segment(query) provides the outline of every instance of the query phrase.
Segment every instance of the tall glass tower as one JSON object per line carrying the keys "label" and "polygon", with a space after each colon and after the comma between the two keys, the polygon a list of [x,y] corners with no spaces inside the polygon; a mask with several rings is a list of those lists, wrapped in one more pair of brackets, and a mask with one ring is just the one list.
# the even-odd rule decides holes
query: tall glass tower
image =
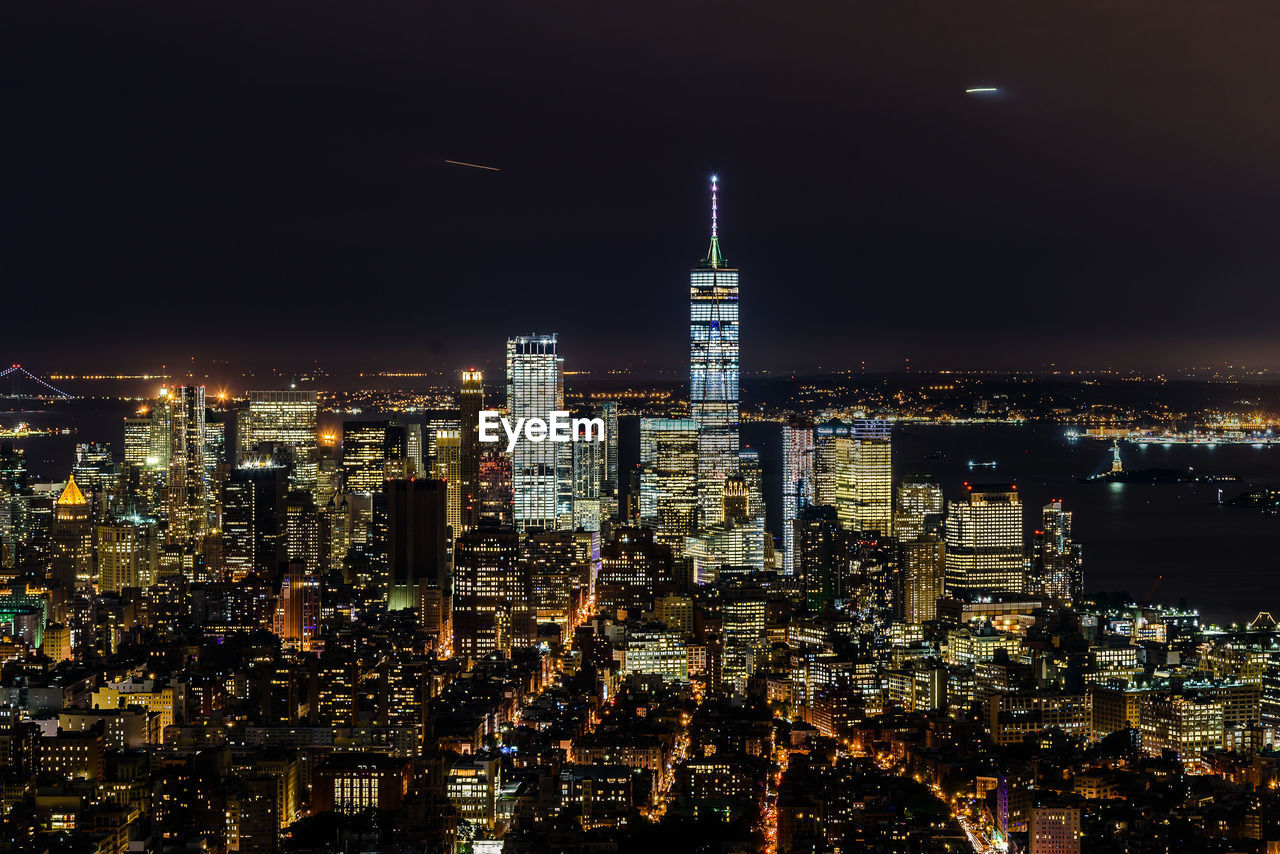
{"label": "tall glass tower", "polygon": [[699,521],[703,526],[723,521],[723,479],[737,471],[739,443],[739,347],[738,270],[730,267],[721,253],[718,241],[717,206],[718,182],[714,175],[711,181],[711,240],[707,255],[690,273],[691,333],[690,396],[692,421],[697,423],[699,436],[697,466]]}
{"label": "tall glass tower", "polygon": [[802,419],[794,419],[782,428],[783,460],[783,485],[784,571],[787,575],[795,572],[795,523],[802,509],[814,501],[813,481],[814,465],[814,424]]}
{"label": "tall glass tower", "polygon": [[175,386],[162,391],[162,405],[168,410],[170,431],[168,454],[167,517],[169,543],[188,544],[203,537],[208,528],[208,482],[205,464],[205,386]]}
{"label": "tall glass tower", "polygon": [[[521,436],[511,454],[515,527],[520,533],[530,528],[553,530],[572,527],[572,452],[567,444],[547,441],[535,443]],[[549,419],[552,411],[564,409],[562,361],[557,351],[557,335],[520,336],[509,339],[507,345],[507,405],[511,419],[532,418]]]}

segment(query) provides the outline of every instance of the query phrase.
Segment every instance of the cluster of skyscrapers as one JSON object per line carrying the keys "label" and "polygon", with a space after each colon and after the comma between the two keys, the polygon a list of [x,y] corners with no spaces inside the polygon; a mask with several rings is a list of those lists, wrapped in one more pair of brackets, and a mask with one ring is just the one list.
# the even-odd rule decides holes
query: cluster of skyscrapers
{"label": "cluster of skyscrapers", "polygon": [[[619,472],[619,408],[610,400],[582,413],[605,423],[603,440],[536,442],[522,436],[511,449],[480,441],[478,423],[487,401],[482,373],[463,371],[454,412],[343,423],[341,435],[320,432],[318,392],[300,389],[251,391],[232,409],[206,399],[203,386],[170,385],[125,423],[122,465],[102,445],[83,446],[72,479],[53,507],[51,577],[66,590],[68,647],[75,650],[92,636],[91,595],[149,586],[161,577],[263,583],[289,639],[307,645],[320,615],[321,578],[335,571],[392,610],[417,608],[423,625],[438,634],[440,647],[480,655],[535,639],[538,619],[552,615],[566,632],[591,611],[603,547],[630,525],[651,529],[653,547],[669,550],[678,577],[699,585],[773,569],[796,579],[812,605],[844,598],[868,551],[892,554],[892,582],[881,598],[900,619],[930,621],[940,596],[1031,591],[1070,601],[1080,594],[1079,549],[1071,540],[1070,515],[1057,503],[1047,507],[1030,556],[1024,545],[1022,507],[1015,487],[968,486],[962,499],[945,504],[937,484],[909,479],[895,485],[890,421],[864,417],[816,422],[798,417],[780,428],[783,471],[780,542],[765,530],[765,482],[758,453],[740,443],[739,279],[720,248],[716,182],[712,179],[711,238],[705,257],[690,272],[690,375],[688,412],[639,419],[639,467],[632,473]],[[557,335],[518,335],[507,340],[504,412],[511,420],[544,418],[565,408],[563,357]],[[560,549],[578,573],[548,581],[553,563],[546,551]],[[8,566],[21,566],[13,514],[8,512]]]}
{"label": "cluster of skyscrapers", "polygon": [[[736,818],[773,776],[756,761],[777,748],[770,714],[848,745],[856,719],[888,710],[967,710],[995,699],[991,737],[1011,739],[1023,731],[1002,723],[998,685],[1024,678],[1003,656],[1045,604],[1067,607],[1082,597],[1081,553],[1061,501],[1046,505],[1029,546],[1017,486],[971,484],[951,500],[927,477],[895,476],[891,420],[855,413],[804,413],[780,425],[780,531],[767,531],[765,460],[741,441],[739,279],[719,248],[717,184],[713,179],[711,245],[689,276],[689,401],[659,417],[629,417],[611,400],[580,406],[571,415],[600,420],[604,435],[574,434],[571,441],[482,441],[481,415],[494,409],[514,423],[569,410],[561,339],[552,333],[507,338],[504,385],[474,369],[461,372],[452,407],[339,422],[323,392],[292,387],[208,400],[203,386],[170,384],[124,421],[122,458],[100,443],[81,444],[65,483],[33,484],[20,451],[0,449],[0,659],[10,662],[4,696],[24,698],[27,717],[50,713],[29,686],[38,669],[54,683],[85,662],[113,662],[92,679],[108,708],[69,712],[41,749],[79,775],[79,727],[104,727],[108,737],[159,744],[170,727],[185,749],[210,736],[180,727],[195,720],[226,722],[248,783],[219,766],[217,795],[189,795],[199,773],[157,787],[159,827],[179,826],[172,791],[221,805],[206,820],[222,827],[226,852],[274,852],[279,832],[301,816],[300,788],[311,814],[394,808],[418,786],[415,816],[450,841],[464,822],[482,837],[515,820],[498,808],[501,776],[512,771],[512,756],[492,750],[517,723],[557,734],[548,792],[521,808],[551,818],[576,809],[583,830],[626,825],[641,804],[655,817],[677,800],[694,816],[708,803]],[[177,673],[162,685],[130,657],[153,647],[203,659],[198,674]],[[641,692],[632,721],[592,734],[624,691]],[[558,680],[581,692],[532,709],[536,696]],[[726,722],[746,700],[771,711],[763,720]],[[651,710],[659,735],[646,742],[626,732]],[[691,725],[705,689],[728,704]],[[638,440],[638,465],[620,470],[624,432]],[[268,743],[294,752],[288,761],[252,749]],[[802,824],[808,808],[783,804],[776,810]],[[166,758],[176,767],[204,749]],[[1133,638],[1151,630],[1133,619]],[[1075,704],[1061,718],[1078,725]],[[703,755],[685,755],[703,737]]]}

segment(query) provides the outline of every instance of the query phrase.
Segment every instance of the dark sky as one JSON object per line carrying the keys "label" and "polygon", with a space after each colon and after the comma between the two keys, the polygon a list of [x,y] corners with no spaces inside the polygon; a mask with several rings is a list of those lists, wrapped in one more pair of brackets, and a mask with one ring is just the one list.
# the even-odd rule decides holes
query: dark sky
{"label": "dark sky", "polygon": [[[867,364],[869,369],[969,367],[1164,367],[1243,361],[1280,368],[1273,332],[1280,303],[1280,5],[1273,0],[1099,0],[771,2],[351,2],[159,2],[13,3],[0,27],[4,168],[0,263],[7,298],[0,359],[53,369],[148,366],[184,359],[431,369],[499,359],[507,334],[558,330],[569,368],[683,369],[687,364],[687,269],[706,251],[706,177],[721,174],[722,247],[742,272],[743,368],[797,371]],[[444,158],[501,166],[499,173],[445,166]],[[965,96],[966,86],[1001,86],[1000,98]]]}

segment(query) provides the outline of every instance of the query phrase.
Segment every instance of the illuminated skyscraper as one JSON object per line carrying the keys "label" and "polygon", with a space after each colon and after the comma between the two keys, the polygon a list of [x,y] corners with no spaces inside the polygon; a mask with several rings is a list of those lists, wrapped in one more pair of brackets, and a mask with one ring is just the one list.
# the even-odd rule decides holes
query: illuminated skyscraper
{"label": "illuminated skyscraper", "polygon": [[224,566],[227,580],[237,585],[254,574],[263,579],[274,577],[286,560],[286,470],[265,459],[256,463],[239,466],[231,472],[228,482],[222,487]]}
{"label": "illuminated skyscraper", "polygon": [[607,401],[601,404],[600,415],[605,424],[605,457],[604,478],[601,489],[602,512],[607,520],[616,519],[619,511],[619,448],[618,405],[616,401]]}
{"label": "illuminated skyscraper", "polygon": [[116,592],[129,587],[148,587],[153,583],[157,555],[154,523],[139,519],[121,521],[97,526],[98,590]]}
{"label": "illuminated skyscraper", "polygon": [[797,419],[782,427],[783,465],[783,568],[785,573],[793,574],[795,570],[795,544],[794,537],[795,521],[802,508],[814,503],[814,427],[809,421]]}
{"label": "illuminated skyscraper", "polygon": [[713,176],[711,186],[712,199],[711,240],[707,255],[690,273],[691,333],[690,390],[690,417],[698,427],[697,481],[700,524],[713,524],[722,520],[721,488],[725,477],[736,472],[738,467],[739,377],[739,345],[738,270],[730,267],[721,253],[718,241],[717,206],[718,180]]}
{"label": "illuminated skyscraper", "polygon": [[1083,581],[1081,547],[1072,540],[1072,512],[1062,510],[1062,500],[1056,499],[1042,508],[1042,526],[1035,534],[1033,562],[1036,593],[1057,599],[1069,605],[1082,595]]}
{"label": "illuminated skyscraper", "polygon": [[172,399],[168,387],[161,387],[157,400],[150,413],[151,423],[151,452],[147,463],[161,471],[167,472],[171,438]]}
{"label": "illuminated skyscraper", "polygon": [[1022,509],[1019,495],[1014,485],[967,486],[967,500],[949,503],[946,525],[946,589],[950,595],[985,591],[1003,591],[1022,592],[1024,585],[1024,557]]}
{"label": "illuminated skyscraper", "polygon": [[600,557],[600,541],[598,532],[539,532],[528,535],[521,541],[520,559],[528,574],[537,623],[556,623],[560,628],[562,637],[570,637],[581,619],[587,617]]}
{"label": "illuminated skyscraper", "polygon": [[[572,525],[571,451],[569,444],[546,441],[532,442],[522,436],[511,453],[515,527],[520,533],[534,527],[548,530],[567,529]],[[507,405],[512,423],[528,418],[549,419],[552,412],[564,409],[562,362],[557,349],[557,335],[516,336],[507,341]]]}
{"label": "illuminated skyscraper", "polygon": [[461,442],[460,453],[460,482],[461,524],[455,535],[474,527],[478,522],[481,510],[480,485],[480,463],[482,448],[479,438],[479,414],[484,408],[483,375],[479,370],[462,371],[461,389],[459,398]]}
{"label": "illuminated skyscraper", "polygon": [[[641,422],[640,463],[640,515],[642,524],[654,530],[656,542],[669,546],[678,554],[683,554],[687,539],[696,529],[698,501],[698,456],[700,444],[700,431],[698,423],[691,419],[643,418]],[[717,499],[721,498],[721,490],[717,490]],[[718,509],[716,516],[723,515]]]}
{"label": "illuminated skyscraper", "polygon": [[405,477],[421,477],[427,474],[427,462],[425,458],[424,425],[416,422],[403,424],[405,432],[406,460]]}
{"label": "illuminated skyscraper", "polygon": [[[573,487],[573,530],[600,531],[603,511],[602,487],[606,464],[607,442],[583,440],[574,442],[571,447]],[[579,436],[584,432],[580,428]]]}
{"label": "illuminated skyscraper", "polygon": [[487,520],[500,526],[514,526],[511,458],[498,445],[489,445],[482,450],[479,468],[479,480],[480,520]]}
{"label": "illuminated skyscraper", "polygon": [[73,474],[55,503],[51,529],[52,551],[52,562],[51,569],[54,580],[62,584],[68,593],[87,591],[96,580],[94,572],[93,537],[89,503],[79,488]]}
{"label": "illuminated skyscraper", "polygon": [[406,435],[403,426],[385,421],[355,422],[348,421],[343,423],[342,454],[341,462],[346,492],[354,493],[373,493],[381,491],[390,469],[394,474],[398,468],[402,474],[407,458]]}
{"label": "illuminated skyscraper", "polygon": [[451,428],[440,428],[435,431],[435,445],[436,449],[431,474],[433,478],[444,482],[446,490],[447,522],[455,537],[462,531],[462,517],[463,485],[461,476],[463,431]]}
{"label": "illuminated skyscraper", "polygon": [[454,639],[453,650],[455,655],[477,657],[511,647],[509,609],[514,577],[521,571],[518,558],[518,536],[513,530],[483,525],[462,535],[455,543],[453,622]]}
{"label": "illuminated skyscraper", "polygon": [[[700,528],[696,535],[686,538],[685,554],[692,562],[693,577],[696,583],[703,584],[712,583],[730,573],[759,571],[763,568],[765,559],[764,530],[757,520],[739,517]],[[725,479],[726,489],[733,489],[733,479]]]}
{"label": "illuminated skyscraper", "polygon": [[899,540],[905,542],[916,540],[931,531],[940,531],[945,508],[944,496],[940,485],[930,481],[915,478],[905,480],[898,485],[894,516],[894,531]]}
{"label": "illuminated skyscraper", "polygon": [[847,528],[851,527],[853,516],[853,486],[854,446],[851,426],[837,419],[817,425],[815,429],[813,474],[814,482],[814,504],[836,508],[840,522]]}
{"label": "illuminated skyscraper", "polygon": [[945,594],[945,547],[941,538],[933,534],[927,534],[899,544],[899,557],[902,576],[902,619],[915,625],[936,619],[936,601]]}
{"label": "illuminated skyscraper", "polygon": [[686,539],[686,556],[692,560],[693,576],[697,583],[711,583],[721,578],[723,573],[758,571],[764,569],[766,556],[762,475],[758,453],[753,449],[747,448],[740,451],[739,472],[725,478],[722,485],[722,521],[700,527],[695,535]]}
{"label": "illuminated skyscraper", "polygon": [[238,424],[237,462],[242,461],[255,449],[268,444],[288,446],[294,453],[294,482],[300,488],[313,488],[316,481],[317,443],[317,395],[315,391],[284,390],[248,391],[248,404]]}
{"label": "illuminated skyscraper", "polygon": [[[740,450],[739,459],[738,478],[746,489],[749,500],[748,510],[744,517],[758,522],[763,531],[765,512],[764,489],[764,476],[759,454],[756,449],[748,447]],[[729,505],[725,505],[727,515]]]}
{"label": "illuminated skyscraper", "polygon": [[281,580],[274,617],[274,633],[282,640],[290,642],[303,651],[311,650],[311,642],[319,627],[321,590],[318,575],[302,561],[291,561]]}
{"label": "illuminated skyscraper", "polygon": [[100,498],[104,496],[109,497],[117,491],[117,474],[110,445],[96,442],[77,443],[75,450],[75,463],[72,468],[72,473],[82,491],[90,494],[91,504],[97,504],[101,510]]}
{"label": "illuminated skyscraper", "polygon": [[765,660],[768,648],[766,629],[767,602],[749,592],[732,591],[722,606],[723,622],[723,660],[721,672],[721,687],[745,692],[747,680]]}
{"label": "illuminated skyscraper", "polygon": [[248,392],[248,402],[245,417],[239,422],[242,432],[238,439],[238,461],[243,460],[246,454],[264,444],[279,444],[291,448],[294,453],[294,482],[300,488],[313,488],[316,481],[317,443],[317,393],[312,390],[268,390]]}
{"label": "illuminated skyscraper", "polygon": [[876,533],[885,536],[892,535],[893,489],[891,438],[891,422],[880,419],[859,419],[854,422],[852,432],[854,451],[852,479],[853,492],[851,530]]}
{"label": "illuminated skyscraper", "polygon": [[205,390],[203,386],[175,386],[162,393],[162,402],[167,410],[169,430],[167,493],[167,537],[170,544],[189,544],[201,538],[207,530],[209,521],[209,483],[205,460],[206,451],[205,422]]}
{"label": "illuminated skyscraper", "polygon": [[152,420],[149,414],[129,416],[124,419],[124,462],[128,465],[142,466],[147,464],[148,457],[152,456],[151,435],[151,426]]}
{"label": "illuminated skyscraper", "polygon": [[317,577],[327,571],[328,550],[325,541],[321,517],[311,492],[303,490],[296,490],[287,494],[285,502],[285,548],[287,560],[291,563],[302,563],[309,575]]}
{"label": "illuminated skyscraper", "polygon": [[1082,851],[1081,840],[1081,810],[1076,807],[1039,807],[1031,809],[1030,826],[1028,836],[1030,854],[1078,854]]}

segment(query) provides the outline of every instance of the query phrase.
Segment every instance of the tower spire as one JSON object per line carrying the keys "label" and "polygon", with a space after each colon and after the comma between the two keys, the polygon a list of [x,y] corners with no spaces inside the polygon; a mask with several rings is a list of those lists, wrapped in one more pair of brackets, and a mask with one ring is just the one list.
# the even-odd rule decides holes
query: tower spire
{"label": "tower spire", "polygon": [[718,240],[718,175],[712,175],[710,187],[711,195],[711,241],[707,256],[704,263],[714,269],[727,266],[724,258],[720,251]]}
{"label": "tower spire", "polygon": [[717,210],[718,176],[712,174],[711,181],[711,236],[713,240],[718,240]]}

